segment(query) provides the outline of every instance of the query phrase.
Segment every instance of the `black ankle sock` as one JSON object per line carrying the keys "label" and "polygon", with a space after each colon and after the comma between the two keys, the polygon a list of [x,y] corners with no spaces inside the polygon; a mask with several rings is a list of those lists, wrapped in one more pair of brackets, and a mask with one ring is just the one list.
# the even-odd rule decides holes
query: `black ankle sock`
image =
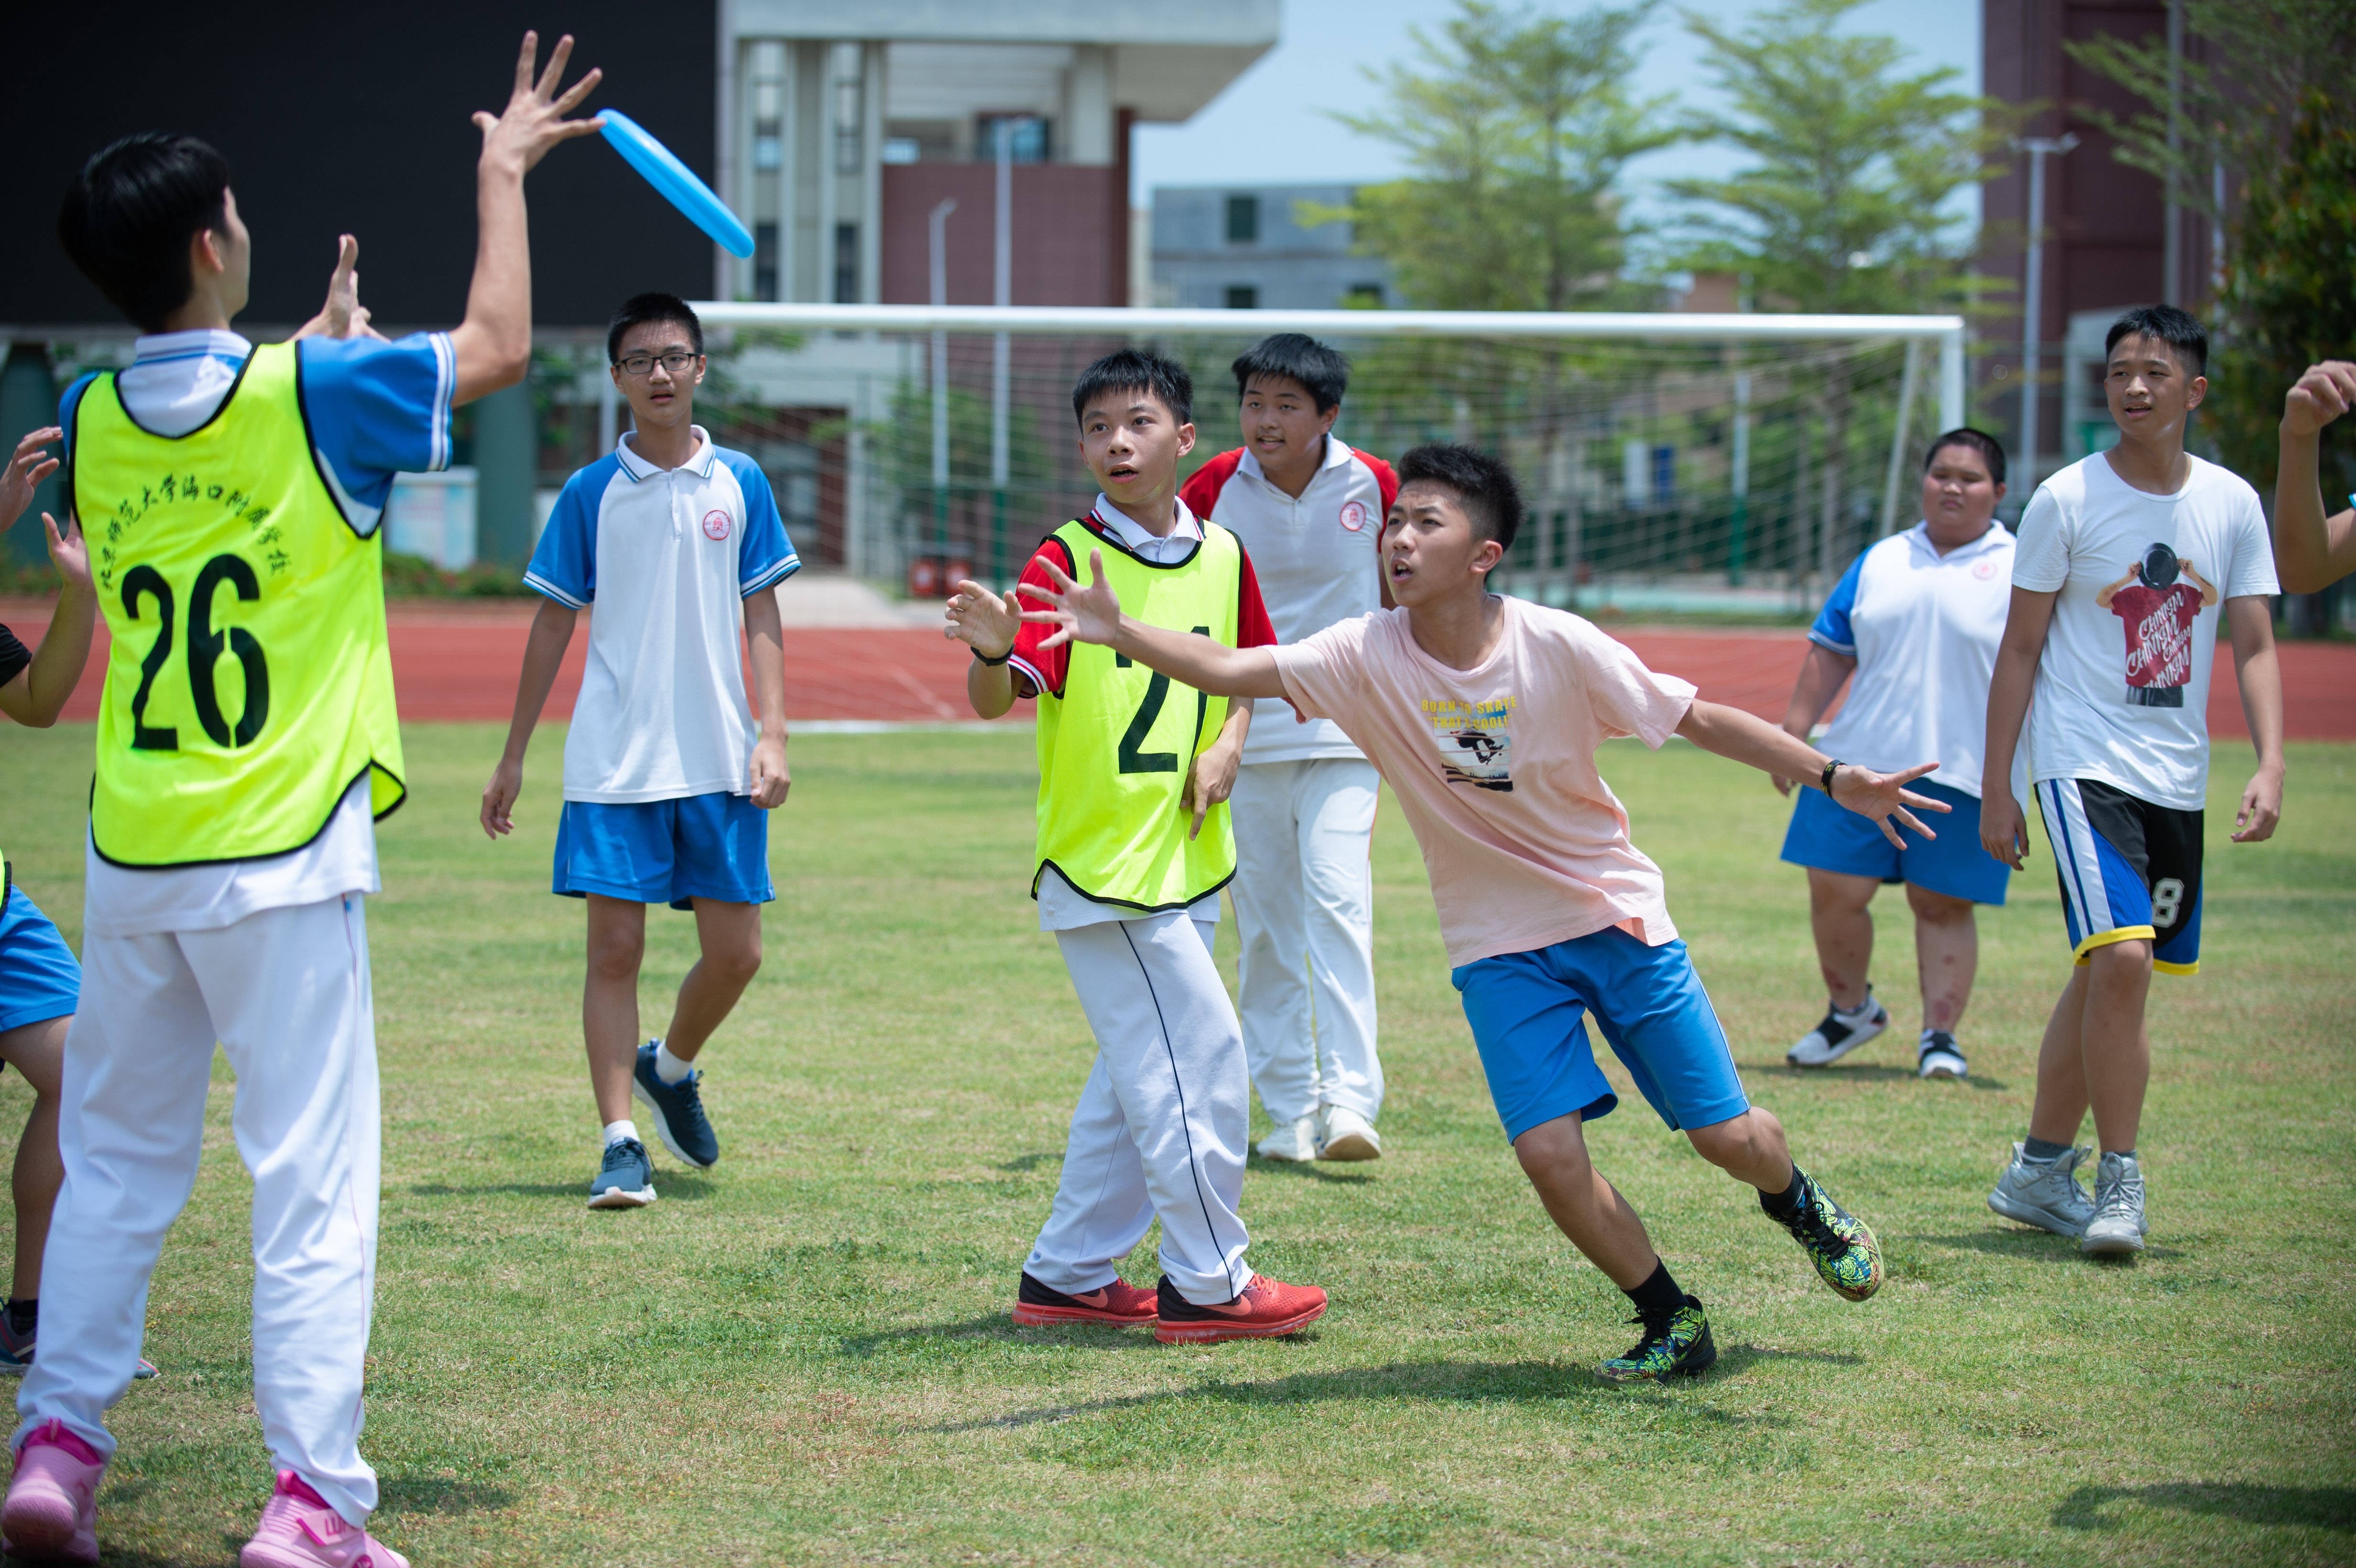
{"label": "black ankle sock", "polygon": [[1770,1193],[1762,1189],[1760,1195],[1761,1207],[1769,1216],[1781,1221],[1787,1221],[1797,1215],[1804,1177],[1794,1163],[1789,1184],[1781,1193]]}
{"label": "black ankle sock", "polygon": [[1656,1260],[1655,1267],[1643,1283],[1624,1292],[1634,1304],[1639,1313],[1648,1317],[1666,1317],[1684,1306],[1687,1298],[1674,1280],[1665,1264]]}
{"label": "black ankle sock", "polygon": [[9,1329],[16,1335],[23,1336],[33,1334],[37,1328],[38,1302],[37,1298],[7,1299],[6,1309]]}
{"label": "black ankle sock", "polygon": [[2031,1161],[2049,1162],[2071,1152],[2071,1145],[2064,1143],[2055,1143],[2041,1139],[2030,1135],[2024,1137],[2022,1147],[2024,1158]]}

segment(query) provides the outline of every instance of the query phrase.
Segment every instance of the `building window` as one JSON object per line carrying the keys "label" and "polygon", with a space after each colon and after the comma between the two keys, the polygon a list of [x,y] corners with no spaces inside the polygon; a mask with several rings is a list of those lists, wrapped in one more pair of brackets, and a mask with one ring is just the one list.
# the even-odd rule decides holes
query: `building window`
{"label": "building window", "polygon": [[835,226],[834,259],[834,303],[860,303],[859,226],[854,223],[840,223]]}
{"label": "building window", "polygon": [[774,222],[759,222],[755,227],[755,254],[753,260],[753,290],[755,299],[762,301],[776,301],[779,295],[778,251],[779,226]]}
{"label": "building window", "polygon": [[1227,197],[1226,206],[1226,238],[1229,244],[1256,244],[1259,239],[1260,200],[1256,194],[1237,194]]}
{"label": "building window", "polygon": [[922,144],[916,137],[895,136],[884,139],[881,152],[881,162],[887,165],[911,165],[921,161]]}
{"label": "building window", "polygon": [[1250,310],[1258,308],[1258,287],[1251,284],[1230,284],[1224,290],[1226,309]]}
{"label": "building window", "polygon": [[1045,117],[1025,114],[983,114],[977,117],[977,160],[993,163],[998,156],[1001,140],[1005,140],[1011,163],[1044,163],[1050,160],[1050,123]]}
{"label": "building window", "polygon": [[1346,289],[1343,302],[1344,308],[1380,309],[1385,305],[1386,293],[1384,285],[1378,282],[1362,282],[1351,285]]}

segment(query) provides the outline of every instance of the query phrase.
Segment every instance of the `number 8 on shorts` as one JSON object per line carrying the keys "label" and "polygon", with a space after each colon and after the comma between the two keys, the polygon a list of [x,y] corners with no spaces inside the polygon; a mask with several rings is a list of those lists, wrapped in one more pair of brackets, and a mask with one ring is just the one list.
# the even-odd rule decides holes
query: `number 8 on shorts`
{"label": "number 8 on shorts", "polygon": [[2035,788],[2057,867],[2068,935],[2081,964],[2094,948],[2128,939],[2151,941],[2156,969],[2190,975],[2199,969],[2203,813],[2154,805],[2103,781],[2048,779]]}

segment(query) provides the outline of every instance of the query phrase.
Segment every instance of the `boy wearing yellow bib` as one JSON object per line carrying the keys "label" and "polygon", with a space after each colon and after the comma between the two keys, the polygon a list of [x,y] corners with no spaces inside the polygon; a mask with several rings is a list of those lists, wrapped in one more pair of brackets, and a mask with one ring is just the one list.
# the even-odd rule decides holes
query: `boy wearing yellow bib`
{"label": "boy wearing yellow bib", "polygon": [[379,1091],[363,898],[378,887],[373,824],[405,795],[382,603],[380,521],[394,472],[446,464],[450,408],[519,380],[529,361],[530,303],[522,176],[557,142],[598,127],[563,117],[596,83],[595,71],[558,97],[569,38],[535,82],[536,38],[527,34],[505,114],[479,113],[478,251],[466,319],[456,330],[388,342],[366,330],[347,236],[326,308],[294,342],[256,347],[228,328],[246,302],[252,253],[221,156],[194,137],[150,133],[127,137],[93,156],[67,197],[59,234],[78,266],[143,332],[133,366],[78,381],[62,404],[70,501],[89,540],[91,574],[111,633],[87,852],[83,1002],[65,1040],[58,1138],[64,1174],[42,1268],[48,1333],[20,1392],[15,1469],[0,1520],[12,1555],[95,1563],[95,1496],[114,1445],[102,1422],[136,1367],[151,1271],[196,1175],[215,1041],[238,1076],[233,1129],[253,1177],[253,1400],[279,1478],[241,1568],[406,1563],[365,1531],[379,1486],[357,1445],[373,1291],[380,1160]]}
{"label": "boy wearing yellow bib", "polygon": [[[1038,834],[1033,885],[1042,929],[1055,933],[1100,1050],[1072,1119],[1058,1194],[1019,1281],[1014,1322],[1151,1325],[1163,1343],[1291,1334],[1324,1312],[1324,1292],[1263,1278],[1245,1263],[1248,1234],[1237,1212],[1248,1135],[1248,1073],[1237,1018],[1211,957],[1220,892],[1236,869],[1226,804],[1250,718],[1250,704],[1201,694],[1099,648],[1078,647],[1023,623],[1020,600],[962,581],[949,601],[947,635],[973,647],[968,694],[977,714],[994,719],[1023,697],[1038,699]],[[1191,380],[1183,368],[1150,353],[1124,349],[1089,366],[1073,390],[1083,458],[1103,490],[1087,517],[1067,522],[1044,541],[1022,575],[1025,584],[1050,581],[1047,567],[1098,559],[1146,619],[1246,648],[1275,643],[1248,560],[1232,533],[1197,519],[1176,496],[1176,461],[1194,446]],[[1152,1291],[1124,1283],[1117,1267],[1160,1219],[1162,1278]]]}

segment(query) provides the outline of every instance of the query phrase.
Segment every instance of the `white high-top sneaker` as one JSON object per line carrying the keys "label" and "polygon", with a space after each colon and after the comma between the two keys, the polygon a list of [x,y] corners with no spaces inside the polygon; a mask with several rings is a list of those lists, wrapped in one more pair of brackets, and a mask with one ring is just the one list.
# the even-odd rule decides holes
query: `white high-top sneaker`
{"label": "white high-top sneaker", "polygon": [[1257,1152],[1265,1159],[1292,1162],[1311,1162],[1317,1157],[1317,1117],[1312,1113],[1278,1126],[1256,1146]]}
{"label": "white high-top sneaker", "polygon": [[2095,1208],[2072,1173],[2091,1150],[2079,1147],[2049,1161],[2031,1161],[2026,1157],[2024,1144],[2013,1145],[2013,1158],[1987,1200],[1988,1207],[2001,1216],[2073,1238],[2082,1237]]}
{"label": "white high-top sneaker", "polygon": [[2092,1216],[2081,1236],[2081,1249],[2083,1253],[2101,1255],[2129,1254],[2142,1251],[2147,1231],[2145,1216],[2145,1186],[2136,1157],[2104,1151],[2098,1167]]}

